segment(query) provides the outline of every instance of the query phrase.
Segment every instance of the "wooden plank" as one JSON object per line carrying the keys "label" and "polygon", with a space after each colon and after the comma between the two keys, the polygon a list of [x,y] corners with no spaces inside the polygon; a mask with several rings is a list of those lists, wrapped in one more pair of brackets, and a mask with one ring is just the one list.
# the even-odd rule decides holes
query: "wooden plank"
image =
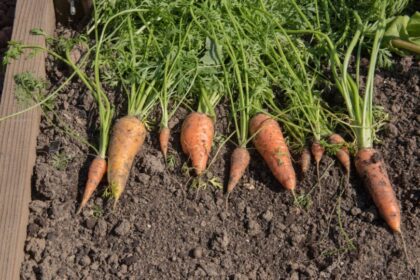
{"label": "wooden plank", "polygon": [[[24,247],[29,213],[28,206],[31,196],[31,178],[36,156],[35,152],[37,135],[39,131],[40,115],[40,110],[33,110],[26,113],[0,123],[0,279],[20,279],[20,268],[24,255]],[[51,35],[55,26],[53,0],[17,0],[15,18],[13,29],[12,40],[34,44],[45,45],[42,37],[29,35],[30,29],[37,27],[43,29]],[[0,105],[0,116],[4,116],[22,109],[17,104],[14,94],[14,85],[13,78],[15,74],[27,71],[33,73],[36,77],[45,78],[45,54],[40,54],[32,58],[23,57],[9,65],[6,71],[4,85]]]}

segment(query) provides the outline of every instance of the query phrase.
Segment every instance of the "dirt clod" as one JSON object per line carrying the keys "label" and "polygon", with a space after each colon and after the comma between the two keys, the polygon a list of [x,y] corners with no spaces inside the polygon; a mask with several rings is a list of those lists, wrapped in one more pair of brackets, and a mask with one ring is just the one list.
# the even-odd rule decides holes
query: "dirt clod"
{"label": "dirt clod", "polygon": [[37,262],[38,262],[41,260],[46,244],[44,239],[34,238],[32,238],[28,240],[26,245],[25,247],[25,251],[32,256],[33,259]]}
{"label": "dirt clod", "polygon": [[255,236],[261,233],[261,227],[257,221],[253,220],[248,220],[246,224],[247,230],[249,231],[247,231],[250,236]]}
{"label": "dirt clod", "polygon": [[131,226],[130,222],[126,220],[124,220],[119,223],[119,224],[115,229],[114,231],[116,235],[121,237],[126,235],[130,232]]}

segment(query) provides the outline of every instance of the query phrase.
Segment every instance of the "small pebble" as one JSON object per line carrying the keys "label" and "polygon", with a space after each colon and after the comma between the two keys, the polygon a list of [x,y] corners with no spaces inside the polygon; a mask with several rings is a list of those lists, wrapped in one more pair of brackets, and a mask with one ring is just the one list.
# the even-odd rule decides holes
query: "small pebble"
{"label": "small pebble", "polygon": [[79,264],[83,266],[87,266],[91,264],[91,260],[88,255],[85,255],[80,259]]}
{"label": "small pebble", "polygon": [[203,255],[203,249],[201,247],[197,247],[193,249],[192,256],[197,259],[200,259]]}

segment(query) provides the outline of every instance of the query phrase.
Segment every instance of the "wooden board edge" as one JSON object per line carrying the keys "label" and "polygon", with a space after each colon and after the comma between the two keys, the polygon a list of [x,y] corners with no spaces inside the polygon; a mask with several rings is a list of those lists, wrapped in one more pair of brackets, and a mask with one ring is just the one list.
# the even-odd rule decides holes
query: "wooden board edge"
{"label": "wooden board edge", "polygon": [[[24,250],[29,212],[29,204],[31,196],[31,179],[36,156],[35,152],[40,120],[40,109],[36,109],[4,121],[0,122],[0,279],[20,279],[21,264],[24,257]],[[55,20],[53,0],[17,0],[12,36],[12,40],[33,44],[45,45],[45,41],[42,37],[30,35],[30,29],[38,27],[53,35],[55,27]],[[40,54],[34,57],[22,57],[7,66],[0,104],[0,117],[16,112],[22,109],[17,103],[14,93],[14,75],[28,71],[40,78],[45,78],[46,74],[45,67],[45,54]]]}

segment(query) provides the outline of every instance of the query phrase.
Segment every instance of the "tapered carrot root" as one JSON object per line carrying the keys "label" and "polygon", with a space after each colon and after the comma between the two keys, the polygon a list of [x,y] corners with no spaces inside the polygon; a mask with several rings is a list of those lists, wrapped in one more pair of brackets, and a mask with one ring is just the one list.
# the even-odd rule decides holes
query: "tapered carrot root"
{"label": "tapered carrot root", "polygon": [[296,186],[296,175],[291,160],[289,150],[286,143],[279,125],[274,119],[264,114],[259,114],[250,119],[250,131],[251,135],[255,135],[253,138],[253,142],[256,148],[267,164],[275,177],[282,185],[284,187],[289,190],[294,190]]}
{"label": "tapered carrot root", "polygon": [[324,154],[325,150],[323,146],[317,141],[314,141],[311,147],[311,151],[317,165],[318,166]]}
{"label": "tapered carrot root", "polygon": [[250,156],[248,150],[245,148],[239,147],[234,150],[231,156],[231,163],[229,181],[227,187],[227,193],[231,193],[242,177],[245,171],[249,164],[250,160]]}
{"label": "tapered carrot root", "polygon": [[196,112],[194,112],[189,114],[183,123],[181,131],[181,143],[182,149],[185,154],[190,157],[193,167],[197,175],[201,175],[206,168],[207,163],[211,149],[214,133],[214,127],[213,120],[205,114]]}
{"label": "tapered carrot root", "polygon": [[88,201],[97,187],[101,181],[103,177],[106,172],[107,166],[106,160],[103,158],[99,156],[97,156],[92,162],[90,165],[88,173],[88,177],[83,196],[79,207],[76,213],[78,215],[81,211],[86,205]]}
{"label": "tapered carrot root", "polygon": [[167,127],[163,127],[160,131],[159,138],[161,151],[166,162],[168,148],[169,144],[170,133],[170,129]]}
{"label": "tapered carrot root", "polygon": [[366,148],[358,151],[356,155],[355,164],[357,172],[362,179],[381,215],[394,232],[401,232],[401,221],[399,204],[396,197],[387,173],[384,162],[378,151],[372,148]]}
{"label": "tapered carrot root", "polygon": [[[335,154],[337,158],[343,166],[345,168],[346,174],[349,174],[350,170],[350,156],[348,148],[346,146],[342,146]],[[338,134],[331,134],[329,138],[329,143],[334,144],[344,145],[345,144],[345,140]]]}
{"label": "tapered carrot root", "polygon": [[308,171],[310,166],[311,158],[311,154],[308,148],[305,148],[302,152],[300,162],[301,170],[303,174],[306,174]]}
{"label": "tapered carrot root", "polygon": [[111,187],[112,193],[115,200],[114,206],[115,206],[121,195],[124,189],[129,176],[133,161],[136,155],[140,150],[144,142],[147,132],[143,123],[135,117],[127,116],[117,120],[113,128],[108,151],[109,156],[108,163],[108,181]]}

